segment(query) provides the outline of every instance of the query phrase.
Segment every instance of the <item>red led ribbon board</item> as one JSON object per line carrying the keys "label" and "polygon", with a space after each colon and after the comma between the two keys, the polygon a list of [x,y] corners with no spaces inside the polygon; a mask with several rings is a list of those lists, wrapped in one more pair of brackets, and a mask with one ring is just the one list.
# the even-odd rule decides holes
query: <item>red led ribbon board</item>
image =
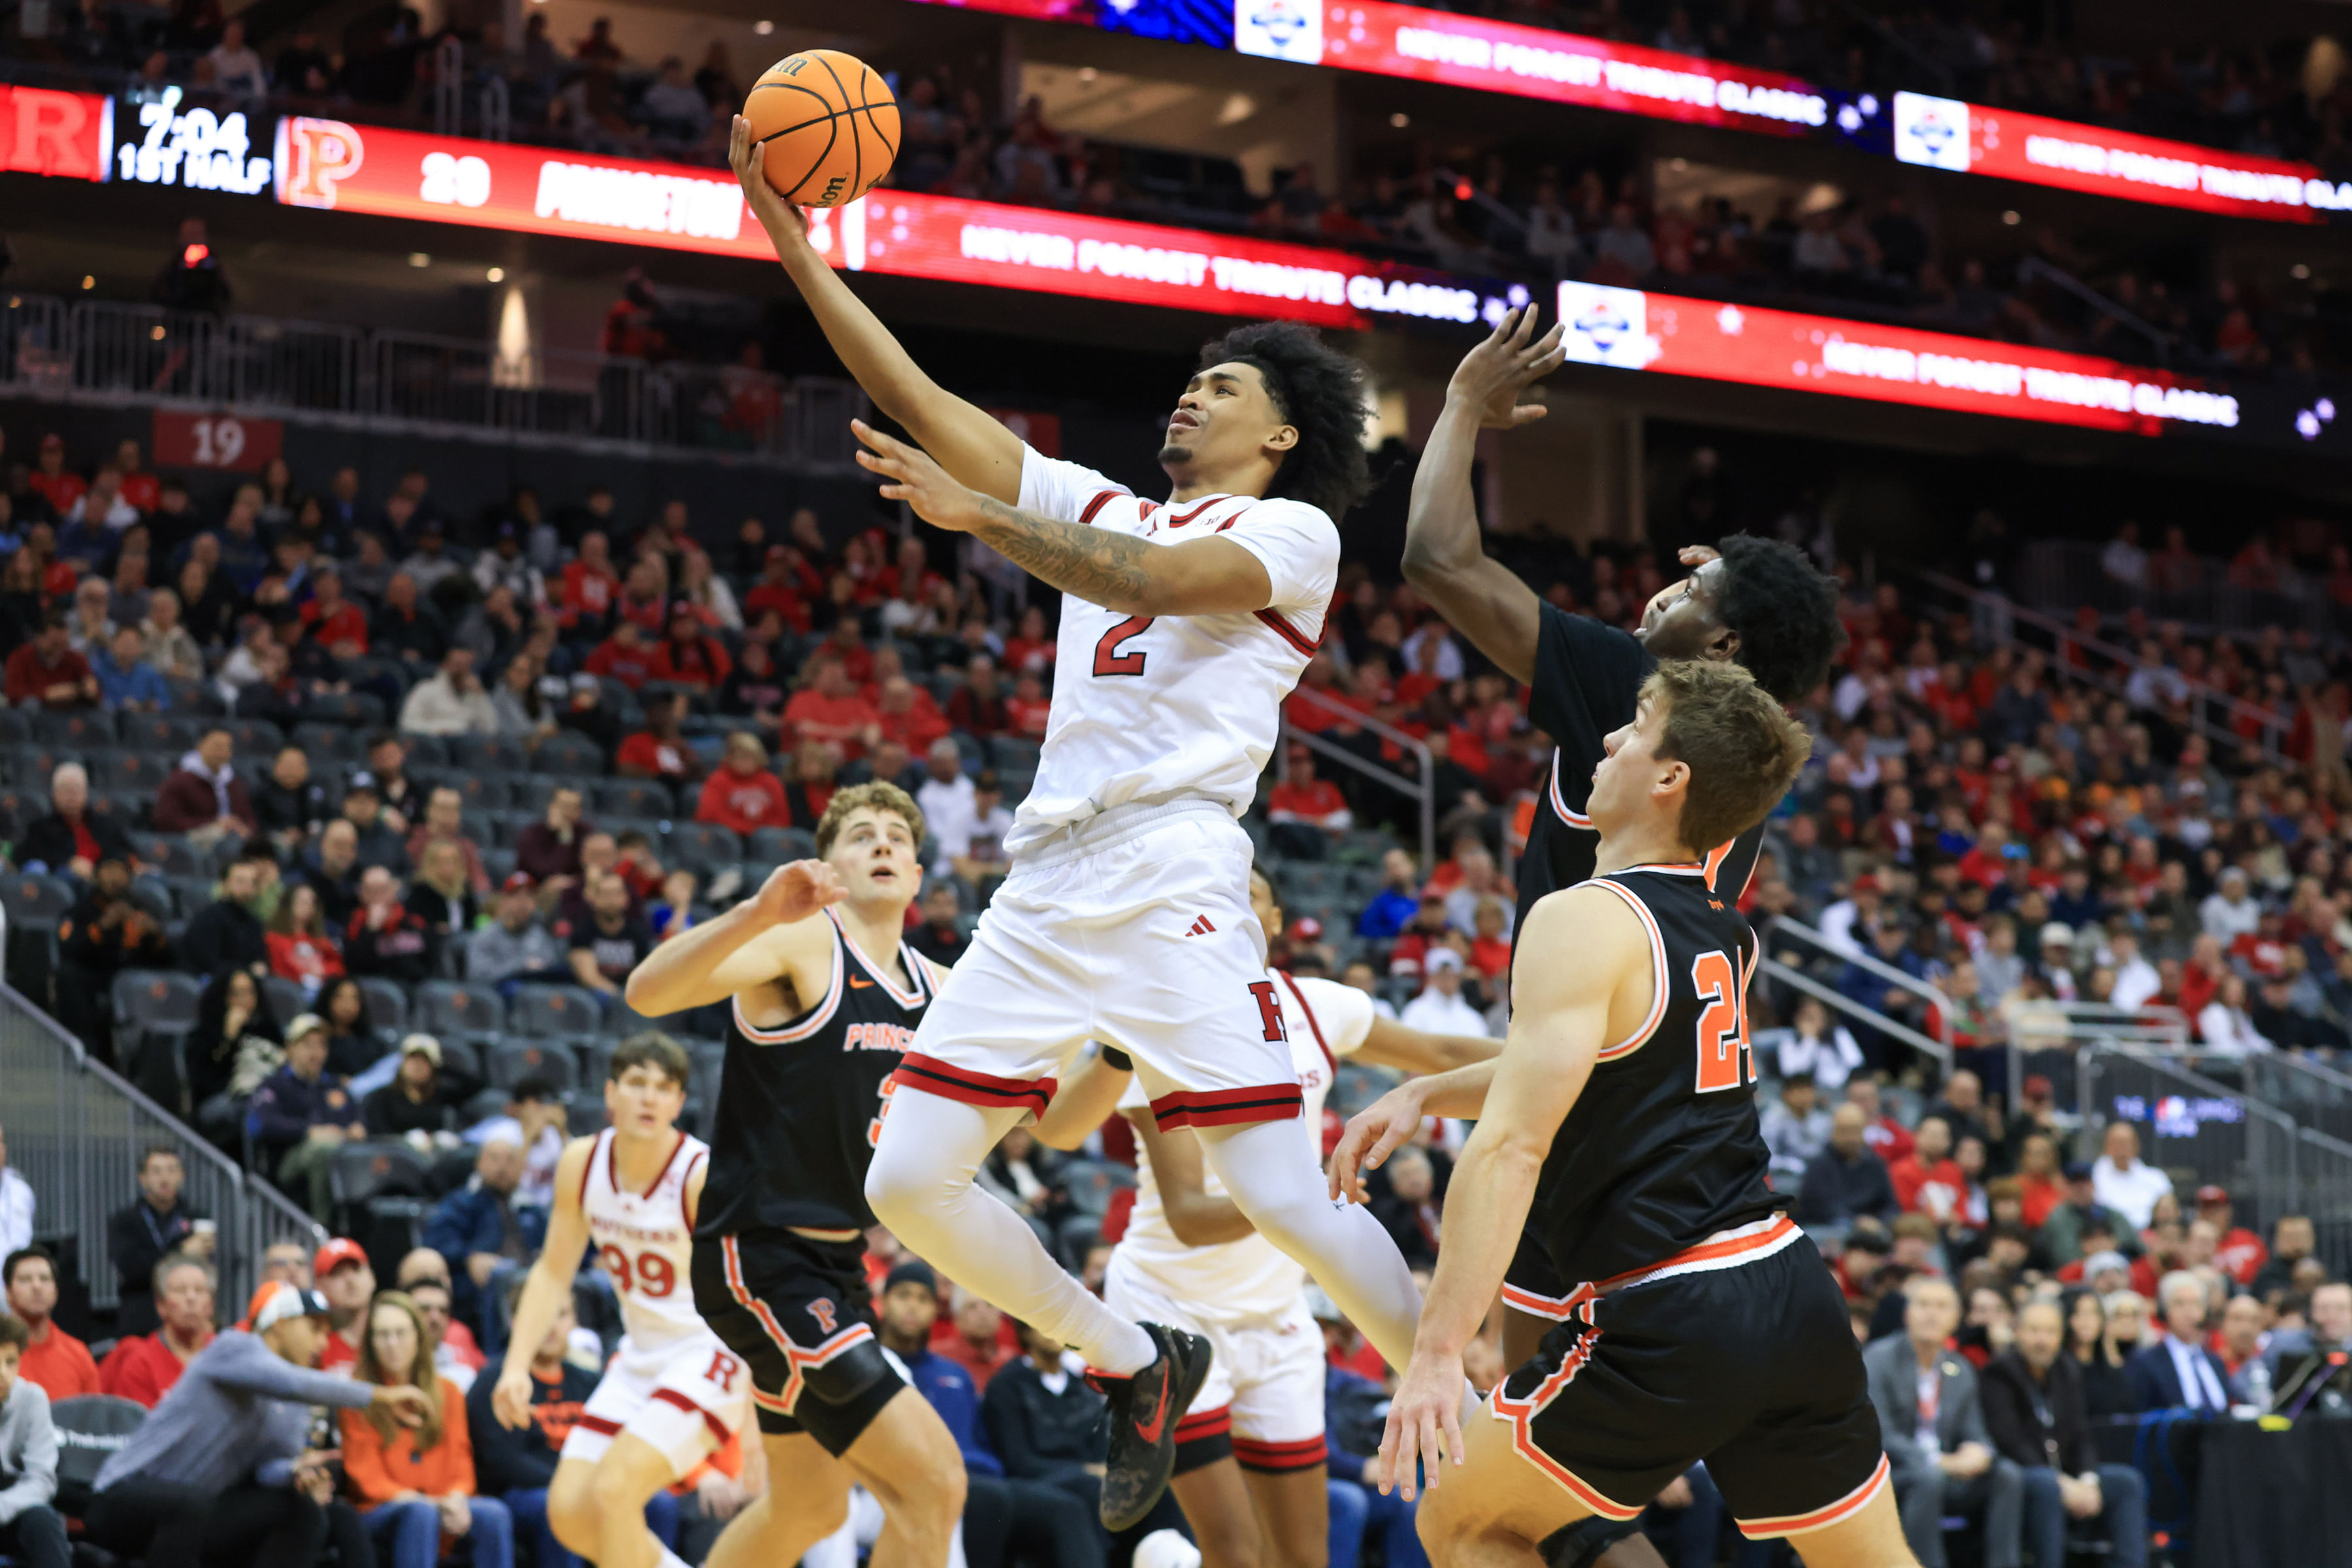
{"label": "red led ribbon board", "polygon": [[2095,357],[2041,350],[1947,334],[1633,290],[1566,282],[1558,298],[1570,359],[1587,363],[2148,436],[2179,426],[2221,431],[2237,428],[2241,412],[2235,396],[2205,390],[2194,380]]}
{"label": "red led ribbon board", "polygon": [[[1116,301],[1356,328],[1394,316],[1474,323],[1486,306],[1482,293],[1440,273],[1362,260],[1344,253],[1112,219],[883,189],[842,209],[811,209],[811,240],[835,267]],[[643,163],[310,119],[281,120],[277,139],[278,199],[290,205],[768,259],[773,252],[730,175],[705,168]]]}
{"label": "red led ribbon board", "polygon": [[1943,99],[1902,92],[1895,97],[1894,151],[1897,159],[1916,164],[2178,208],[2278,222],[2317,223],[2329,212],[2352,208],[2352,185],[2337,186],[2312,165],[2243,154]]}
{"label": "red led ribbon board", "polygon": [[0,84],[0,171],[100,182],[107,180],[111,149],[112,100],[105,97]]}
{"label": "red led ribbon board", "polygon": [[[1320,18],[1320,64],[1353,70],[1575,104],[1655,118],[1724,126],[1782,135],[1801,135],[1828,122],[1830,105],[1823,92],[1797,79],[1672,52],[1373,0],[1324,4]],[[1276,58],[1297,58],[1286,47]],[[1311,36],[1292,47],[1311,47]]]}

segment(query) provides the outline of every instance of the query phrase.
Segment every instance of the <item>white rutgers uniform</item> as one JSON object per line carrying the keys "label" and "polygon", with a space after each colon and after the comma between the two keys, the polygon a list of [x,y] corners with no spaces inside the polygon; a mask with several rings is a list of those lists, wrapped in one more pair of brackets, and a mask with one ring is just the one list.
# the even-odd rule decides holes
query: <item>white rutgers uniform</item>
{"label": "white rutgers uniform", "polygon": [[592,1243],[619,1297],[625,1327],[624,1341],[562,1447],[561,1458],[595,1463],[625,1429],[665,1454],[680,1479],[737,1434],[746,1416],[750,1385],[749,1371],[695,1312],[689,1273],[693,1228],[685,1208],[688,1179],[710,1154],[706,1143],[684,1132],[668,1160],[646,1191],[623,1190],[616,1180],[613,1131],[596,1133],[583,1173],[580,1199]]}
{"label": "white rutgers uniform", "polygon": [[1221,495],[1170,504],[1139,500],[1095,471],[1024,450],[1020,505],[1032,512],[1170,545],[1213,536],[1241,543],[1264,563],[1273,588],[1266,610],[1195,616],[1128,616],[1064,595],[1051,715],[1035,780],[1007,841],[1014,864],[919,1028],[898,1076],[899,1084],[984,1106],[1044,1110],[1060,1069],[1089,1038],[1109,1041],[1131,1055],[1155,1109],[1171,1126],[1234,1124],[1297,1116],[1300,1100],[1247,890],[1253,845],[1237,825],[1278,738],[1281,707],[1319,643],[1339,567],[1339,531],[1325,512],[1297,500]]}
{"label": "white rutgers uniform", "polygon": [[[1214,1352],[1208,1379],[1177,1429],[1181,1446],[1230,1436],[1234,1456],[1245,1468],[1276,1472],[1311,1468],[1326,1459],[1324,1410],[1326,1359],[1323,1337],[1303,1298],[1307,1270],[1257,1234],[1204,1247],[1189,1246],[1175,1237],[1148,1156],[1139,1150],[1139,1188],[1127,1231],[1112,1252],[1104,1284],[1105,1304],[1120,1316],[1192,1330],[1211,1340]],[[1339,1061],[1360,1049],[1375,1018],[1370,995],[1335,982],[1276,974],[1274,979],[1305,1110],[1301,1133],[1319,1163],[1321,1110]],[[1213,1173],[1203,1170],[1204,1188],[1213,1196],[1225,1193]],[[1146,1101],[1133,1084],[1119,1109],[1133,1110]]]}

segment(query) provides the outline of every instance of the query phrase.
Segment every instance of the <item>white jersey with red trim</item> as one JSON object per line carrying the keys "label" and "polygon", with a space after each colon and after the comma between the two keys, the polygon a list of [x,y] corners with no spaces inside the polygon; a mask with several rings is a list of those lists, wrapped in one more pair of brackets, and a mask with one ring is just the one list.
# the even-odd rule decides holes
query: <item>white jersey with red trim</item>
{"label": "white jersey with red trim", "polygon": [[[1305,1268],[1256,1233],[1228,1242],[1195,1247],[1179,1240],[1171,1226],[1147,1153],[1138,1146],[1139,1190],[1126,1232],[1115,1248],[1112,1268],[1133,1268],[1160,1294],[1182,1303],[1189,1313],[1202,1323],[1223,1325],[1277,1317],[1296,1307],[1307,1278]],[[1274,986],[1304,1100],[1298,1134],[1312,1144],[1318,1164],[1321,1160],[1322,1110],[1339,1060],[1360,1050],[1375,1019],[1373,998],[1352,987],[1322,979],[1297,979],[1275,972]],[[1139,1078],[1119,1100],[1120,1110],[1138,1110],[1150,1103]],[[1203,1189],[1213,1197],[1226,1194],[1214,1173],[1203,1170]]]}
{"label": "white jersey with red trim", "polygon": [[1252,613],[1186,616],[1127,616],[1067,595],[1063,597],[1050,718],[1035,781],[1018,810],[1006,847],[1015,852],[1061,827],[1124,803],[1192,795],[1216,799],[1238,817],[1246,810],[1278,738],[1280,709],[1321,640],[1327,609],[1336,591],[1339,550],[1338,529],[1326,512],[1299,500],[1222,494],[1168,503],[1140,500],[1096,471],[1025,448],[1019,505],[1031,512],[1171,545],[1221,534],[1248,549],[1264,564],[1274,589],[1268,608]]}
{"label": "white jersey with red trim", "polygon": [[694,1227],[687,1210],[688,1184],[692,1172],[709,1159],[709,1146],[680,1131],[675,1149],[648,1185],[641,1190],[624,1189],[618,1182],[614,1155],[615,1133],[607,1128],[595,1135],[583,1178],[581,1205],[599,1262],[610,1277],[619,1299],[627,1338],[633,1350],[654,1352],[710,1332],[696,1311],[689,1278]]}

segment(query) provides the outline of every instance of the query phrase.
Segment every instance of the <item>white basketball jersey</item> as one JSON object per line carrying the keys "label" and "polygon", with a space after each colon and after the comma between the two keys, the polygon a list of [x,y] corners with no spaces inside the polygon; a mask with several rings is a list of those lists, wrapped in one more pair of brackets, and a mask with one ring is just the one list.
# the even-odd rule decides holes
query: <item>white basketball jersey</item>
{"label": "white basketball jersey", "polygon": [[1096,471],[1025,449],[1019,505],[1037,514],[1172,545],[1221,534],[1250,550],[1265,566],[1274,589],[1269,607],[1254,613],[1190,616],[1127,616],[1067,595],[1062,603],[1050,720],[1034,786],[1018,809],[1007,847],[1016,851],[1055,828],[1131,801],[1198,794],[1221,801],[1238,817],[1247,809],[1279,733],[1279,706],[1294,688],[1322,637],[1325,613],[1336,591],[1340,543],[1335,524],[1322,510],[1298,500],[1219,495],[1166,503],[1140,500]]}
{"label": "white basketball jersey", "polygon": [[709,1149],[701,1141],[679,1131],[676,1148],[647,1187],[625,1191],[617,1180],[612,1129],[596,1133],[583,1177],[581,1205],[599,1261],[611,1279],[620,1300],[626,1335],[636,1351],[653,1350],[709,1332],[695,1310],[689,1274],[693,1227],[685,1205],[688,1183],[694,1169],[708,1159]]}
{"label": "white basketball jersey", "polygon": [[[1118,1258],[1142,1273],[1162,1294],[1183,1304],[1203,1322],[1223,1325],[1280,1315],[1297,1302],[1307,1278],[1305,1268],[1255,1233],[1230,1242],[1192,1247],[1178,1239],[1171,1227],[1147,1152],[1138,1146],[1139,1191],[1127,1230],[1116,1247]],[[1296,979],[1276,972],[1276,991],[1304,1100],[1298,1131],[1321,1164],[1323,1108],[1339,1060],[1359,1050],[1375,1017],[1372,997],[1350,986],[1316,978]],[[1122,1110],[1144,1107],[1150,1101],[1139,1078],[1118,1102]],[[1226,1195],[1214,1173],[1204,1170],[1203,1187],[1210,1195]]]}

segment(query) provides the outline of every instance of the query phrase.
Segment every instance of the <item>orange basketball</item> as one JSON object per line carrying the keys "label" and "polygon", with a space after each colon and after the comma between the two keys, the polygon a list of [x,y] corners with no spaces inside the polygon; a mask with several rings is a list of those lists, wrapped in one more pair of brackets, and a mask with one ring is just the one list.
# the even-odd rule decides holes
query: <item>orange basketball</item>
{"label": "orange basketball", "polygon": [[901,139],[900,113],[890,88],[871,68],[851,55],[830,49],[811,49],[782,59],[762,74],[750,91],[743,111],[761,151],[765,175],[772,186],[790,202],[805,206],[834,207],[856,200],[890,169]]}

